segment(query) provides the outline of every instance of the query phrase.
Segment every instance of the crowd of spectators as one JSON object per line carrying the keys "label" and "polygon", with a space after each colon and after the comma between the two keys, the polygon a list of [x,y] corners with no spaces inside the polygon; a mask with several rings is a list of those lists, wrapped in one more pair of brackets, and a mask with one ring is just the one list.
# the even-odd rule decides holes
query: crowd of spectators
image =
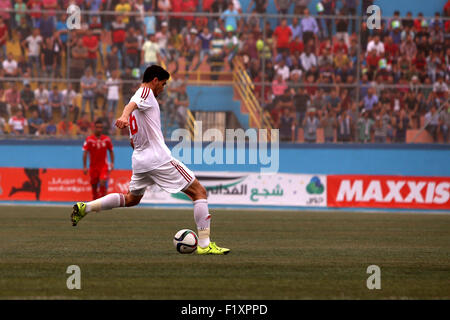
{"label": "crowd of spectators", "polygon": [[[246,9],[239,0],[27,0],[0,0],[0,8],[12,8],[13,12],[0,12],[0,39],[1,77],[14,79],[0,82],[0,133],[4,133],[8,123],[10,134],[52,135],[85,134],[97,117],[104,119],[107,134],[116,134],[113,124],[119,104],[129,99],[145,66],[155,63],[175,64],[174,77],[161,105],[170,125],[185,126],[189,99],[186,93],[186,80],[176,72],[196,71],[202,66],[213,72],[232,68],[234,59],[241,59],[255,85],[254,93],[285,141],[296,141],[302,128],[304,142],[316,142],[319,128],[323,129],[324,141],[361,142],[405,142],[407,129],[420,129],[424,124],[434,140],[448,141],[449,110],[447,105],[450,64],[450,21],[442,18],[450,16],[450,1],[431,19],[424,19],[422,13],[415,17],[409,12],[396,12],[393,18],[381,21],[381,29],[370,30],[364,21],[360,27],[349,15],[355,15],[359,4],[365,8],[374,2],[370,0],[322,0],[312,13],[308,8],[312,0],[274,0],[277,14],[293,12],[299,17],[260,18],[257,14],[267,13],[268,0],[250,0]],[[73,3],[90,13],[82,16],[80,29],[68,30],[65,9]],[[7,43],[19,44],[20,53],[12,54]],[[34,77],[52,78],[56,81],[32,81]],[[214,13],[213,17],[193,14],[196,12]],[[104,15],[101,11],[115,11],[116,15]],[[325,15],[337,15],[332,20]],[[241,13],[251,13],[245,16],[237,16]],[[219,78],[213,74],[211,80]]]}
{"label": "crowd of spectators", "polygon": [[[274,29],[266,27],[267,43],[254,41],[255,36],[249,35],[245,47],[253,46],[265,53],[265,60],[254,59],[253,50],[243,50],[240,54],[247,63],[247,67],[254,82],[265,82],[266,86],[256,85],[255,93],[264,103],[265,110],[270,114],[276,128],[280,128],[280,138],[285,141],[297,141],[299,129],[303,129],[303,139],[307,142],[317,142],[318,130],[322,129],[324,142],[406,142],[407,129],[421,129],[424,125],[434,141],[448,142],[448,132],[450,124],[450,110],[448,106],[448,86],[450,78],[450,21],[442,19],[438,11],[432,19],[426,20],[421,13],[415,18],[409,11],[403,18],[398,10],[392,19],[382,20],[380,29],[370,30],[365,22],[362,23],[359,40],[352,23],[346,16],[351,11],[346,5],[356,1],[343,1],[344,6],[340,10],[336,10],[336,1],[322,1],[326,15],[337,14],[337,18],[325,20],[319,16],[311,16],[308,9],[304,9],[302,18],[282,19]],[[450,18],[450,1],[444,6],[444,15]],[[358,54],[360,63],[358,67]]]}

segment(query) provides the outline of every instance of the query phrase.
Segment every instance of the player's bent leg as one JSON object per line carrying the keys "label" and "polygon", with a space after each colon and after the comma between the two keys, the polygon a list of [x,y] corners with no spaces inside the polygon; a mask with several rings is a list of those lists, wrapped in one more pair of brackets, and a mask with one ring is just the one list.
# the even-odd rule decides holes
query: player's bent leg
{"label": "player's bent leg", "polygon": [[194,201],[201,199],[207,199],[207,193],[205,188],[201,185],[199,181],[195,178],[194,182],[192,184],[188,185],[190,186],[186,189],[182,191],[187,195]]}
{"label": "player's bent leg", "polygon": [[183,190],[194,202],[194,217],[197,227],[199,239],[199,245],[197,248],[197,254],[214,254],[219,255],[228,254],[230,251],[230,249],[218,247],[215,243],[210,241],[210,228],[211,216],[209,212],[207,200],[207,193],[205,188],[201,185],[196,178],[193,183],[189,185],[187,189]]}
{"label": "player's bent leg", "polygon": [[122,207],[130,207],[139,204],[143,194],[136,195],[131,192],[125,195],[121,193],[115,193],[109,194],[103,197],[86,203],[82,202],[79,202],[74,205],[71,217],[71,219],[73,226],[76,226],[80,220],[86,216],[89,212],[94,211],[98,211],[96,212]]}
{"label": "player's bent leg", "polygon": [[128,192],[125,196],[125,207],[130,207],[138,205],[143,196],[143,194],[141,195],[136,195],[131,192]]}

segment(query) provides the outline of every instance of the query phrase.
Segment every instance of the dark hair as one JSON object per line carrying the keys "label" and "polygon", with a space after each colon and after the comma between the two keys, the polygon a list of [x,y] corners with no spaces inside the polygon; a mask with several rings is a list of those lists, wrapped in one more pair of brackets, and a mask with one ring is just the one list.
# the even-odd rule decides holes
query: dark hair
{"label": "dark hair", "polygon": [[163,68],[161,66],[155,65],[150,65],[152,66],[147,67],[143,75],[143,79],[142,82],[145,83],[151,82],[155,77],[160,81],[164,80],[168,80],[170,78],[170,74]]}
{"label": "dark hair", "polygon": [[95,121],[95,125],[100,124],[104,125],[103,124],[103,121],[100,119],[98,119]]}

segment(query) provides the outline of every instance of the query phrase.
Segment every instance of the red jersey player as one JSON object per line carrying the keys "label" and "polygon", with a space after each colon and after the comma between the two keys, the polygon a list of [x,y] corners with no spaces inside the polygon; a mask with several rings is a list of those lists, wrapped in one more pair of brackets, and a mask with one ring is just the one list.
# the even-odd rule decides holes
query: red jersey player
{"label": "red jersey player", "polygon": [[[103,124],[101,120],[96,120],[95,125],[94,134],[86,138],[83,147],[83,170],[84,174],[87,174],[87,152],[90,156],[89,161],[89,169],[90,181],[92,188],[93,200],[97,199],[106,195],[109,172],[113,169],[114,163],[114,154],[111,139],[107,136],[102,134],[103,130]],[[108,164],[107,151],[109,151],[111,162]]]}

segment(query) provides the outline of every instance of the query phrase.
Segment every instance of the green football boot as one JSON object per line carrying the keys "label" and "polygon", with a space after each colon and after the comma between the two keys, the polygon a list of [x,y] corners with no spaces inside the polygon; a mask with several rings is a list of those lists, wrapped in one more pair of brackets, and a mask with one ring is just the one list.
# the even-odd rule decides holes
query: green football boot
{"label": "green football boot", "polygon": [[75,226],[76,226],[81,219],[87,214],[85,211],[86,207],[86,203],[82,202],[78,202],[73,206],[73,210],[71,216],[72,225]]}
{"label": "green football boot", "polygon": [[230,249],[225,248],[221,248],[216,245],[215,242],[210,242],[209,246],[204,248],[201,248],[199,245],[197,248],[197,254],[202,255],[206,255],[210,254],[215,255],[225,255],[229,253],[230,251]]}

